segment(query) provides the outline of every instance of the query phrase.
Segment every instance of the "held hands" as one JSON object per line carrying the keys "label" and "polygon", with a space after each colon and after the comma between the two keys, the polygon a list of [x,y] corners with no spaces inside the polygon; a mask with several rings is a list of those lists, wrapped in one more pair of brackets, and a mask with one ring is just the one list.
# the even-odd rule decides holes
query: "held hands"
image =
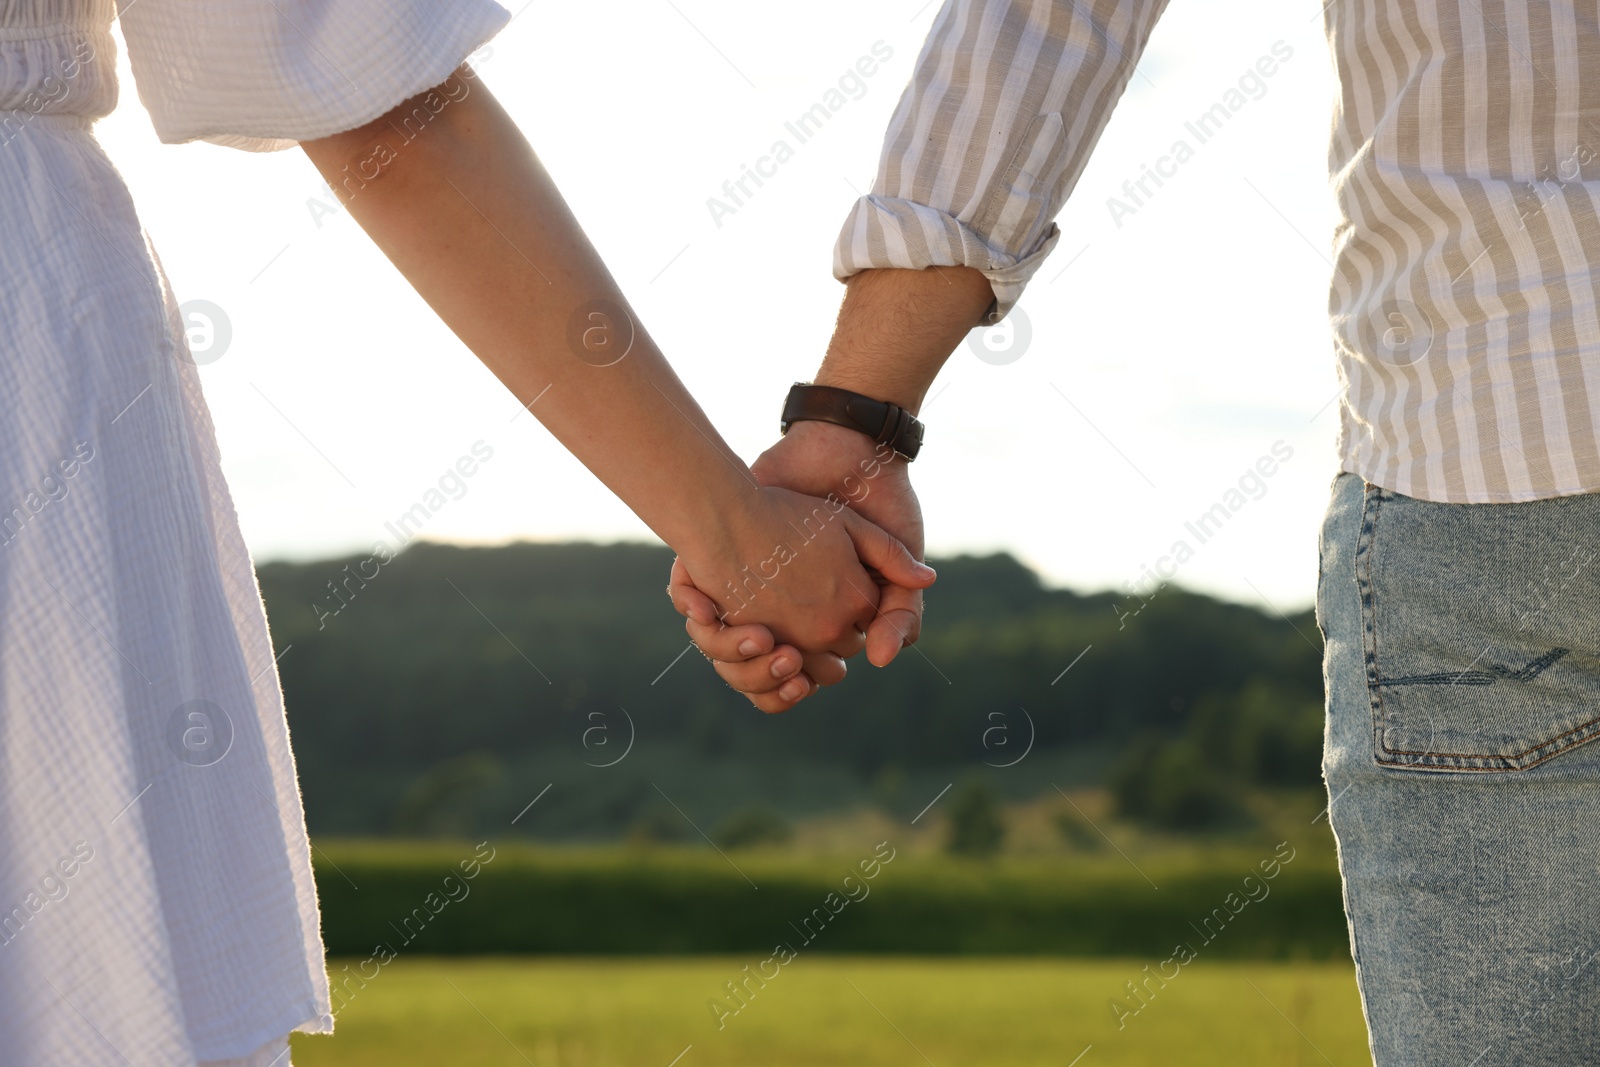
{"label": "held hands", "polygon": [[[882,667],[921,635],[922,590],[934,581],[933,571],[917,562],[923,550],[923,523],[903,458],[859,433],[822,422],[799,422],[751,467],[764,487],[763,521],[774,548],[736,566],[677,560],[668,589],[692,639],[724,680],[766,713],[785,711],[823,685],[835,684],[846,675],[844,660],[865,648],[871,663]],[[733,573],[720,590],[695,578],[704,566],[706,573]]]}

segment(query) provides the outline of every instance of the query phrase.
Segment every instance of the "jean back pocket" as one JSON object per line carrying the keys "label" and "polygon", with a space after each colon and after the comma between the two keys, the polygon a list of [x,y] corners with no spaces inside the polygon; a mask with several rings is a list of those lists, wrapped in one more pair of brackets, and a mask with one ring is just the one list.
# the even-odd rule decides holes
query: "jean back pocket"
{"label": "jean back pocket", "polygon": [[1364,661],[1373,719],[1375,758],[1379,764],[1427,771],[1502,772],[1530,768],[1600,734],[1600,495],[1584,495],[1518,504],[1474,505],[1431,503],[1367,485],[1355,561],[1363,618]]}

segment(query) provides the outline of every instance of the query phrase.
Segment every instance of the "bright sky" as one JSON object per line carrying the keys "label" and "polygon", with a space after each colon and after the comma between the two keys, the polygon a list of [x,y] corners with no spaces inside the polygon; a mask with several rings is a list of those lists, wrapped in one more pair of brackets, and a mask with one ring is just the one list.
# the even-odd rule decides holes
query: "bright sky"
{"label": "bright sky", "polygon": [[[1316,531],[1335,469],[1336,377],[1325,312],[1333,209],[1325,174],[1333,79],[1317,5],[1309,0],[1230,0],[1226,21],[1200,0],[1174,0],[1074,196],[1058,220],[1064,236],[1020,304],[1031,334],[1025,348],[997,333],[955,353],[930,395],[926,446],[913,471],[927,514],[931,554],[1009,549],[1057,583],[1093,590],[1135,581],[1181,538],[1194,550],[1175,580],[1235,599],[1301,608],[1314,596]],[[483,78],[521,124],[653,334],[736,450],[750,460],[772,440],[784,391],[816,370],[843,290],[830,275],[832,244],[851,201],[873,181],[881,135],[938,6],[921,0],[832,0],[754,4],[732,0],[625,0],[601,5],[530,2],[478,61]],[[97,132],[128,183],[181,302],[206,301],[224,313],[232,339],[201,371],[245,535],[258,559],[312,558],[395,542],[386,529],[481,440],[494,455],[427,527],[425,537],[464,541],[652,538],[648,530],[543,431],[436,319],[351,221],[321,194],[319,177],[300,151],[258,155],[208,145],[160,146],[122,64],[122,103]],[[874,46],[892,58],[734,214],[715,220],[706,203],[776,140]],[[1221,501],[1274,445],[1292,458],[1252,481],[1228,526],[1202,544],[1184,525]],[[1184,125],[1220,101],[1277,46],[1272,76],[1245,83],[1245,102],[1222,131],[1202,144]],[[1182,140],[1194,150],[1133,213],[1114,218],[1108,202]]]}

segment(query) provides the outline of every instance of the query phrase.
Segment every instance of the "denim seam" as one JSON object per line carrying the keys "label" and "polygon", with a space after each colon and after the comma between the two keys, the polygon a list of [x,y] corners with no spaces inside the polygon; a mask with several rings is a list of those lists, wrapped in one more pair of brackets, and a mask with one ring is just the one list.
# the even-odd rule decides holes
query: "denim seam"
{"label": "denim seam", "polygon": [[1564,733],[1512,755],[1421,752],[1415,752],[1411,750],[1383,749],[1401,755],[1418,755],[1426,757],[1501,761],[1505,762],[1520,761],[1523,757],[1549,747],[1577,734],[1585,735],[1567,744],[1562,745],[1531,763],[1495,768],[1483,768],[1490,770],[1515,770],[1522,766],[1531,767],[1588,738],[1600,733],[1600,719],[1593,719]]}
{"label": "denim seam", "polygon": [[[1534,767],[1600,734],[1600,716],[1514,755],[1419,752],[1387,749],[1382,740],[1384,718],[1383,683],[1378,676],[1375,592],[1372,577],[1373,559],[1375,555],[1375,526],[1387,491],[1373,483],[1365,482],[1361,525],[1356,546],[1356,573],[1363,618],[1364,656],[1373,730],[1373,759],[1378,765],[1423,770],[1498,773],[1514,772]],[[1384,754],[1416,759],[1386,759]],[[1543,753],[1530,760],[1525,758],[1536,753]]]}
{"label": "denim seam", "polygon": [[1363,654],[1373,731],[1372,743],[1375,762],[1382,763],[1381,723],[1383,719],[1383,695],[1377,672],[1377,642],[1375,601],[1372,578],[1372,559],[1375,547],[1375,525],[1382,501],[1382,489],[1371,482],[1364,482],[1362,515],[1356,546],[1356,570],[1360,603],[1362,612]]}

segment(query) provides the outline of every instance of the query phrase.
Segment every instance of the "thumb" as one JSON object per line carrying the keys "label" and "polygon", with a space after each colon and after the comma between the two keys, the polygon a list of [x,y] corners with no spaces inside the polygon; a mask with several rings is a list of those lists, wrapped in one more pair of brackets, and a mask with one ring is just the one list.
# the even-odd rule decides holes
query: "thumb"
{"label": "thumb", "polygon": [[882,589],[877,616],[867,630],[866,650],[867,658],[874,666],[883,667],[890,663],[903,647],[915,644],[920,636],[922,625],[922,592],[891,585]]}
{"label": "thumb", "polygon": [[932,585],[936,578],[936,572],[925,564],[918,561],[898,539],[853,511],[847,508],[841,514],[845,521],[845,528],[863,565],[876,570],[888,583],[908,589],[922,589]]}

